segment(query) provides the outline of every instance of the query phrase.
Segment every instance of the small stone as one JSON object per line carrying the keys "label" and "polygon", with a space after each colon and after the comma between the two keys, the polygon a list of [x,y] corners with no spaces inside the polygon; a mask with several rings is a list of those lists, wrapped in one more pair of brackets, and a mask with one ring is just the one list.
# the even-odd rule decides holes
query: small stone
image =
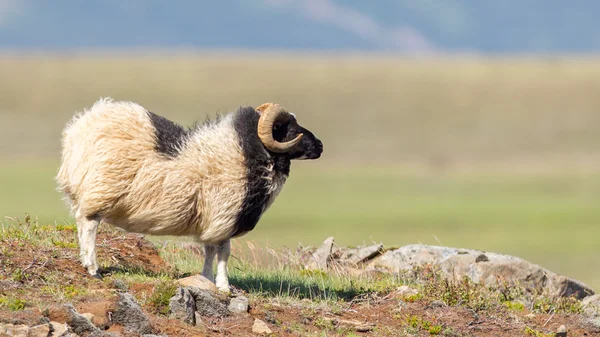
{"label": "small stone", "polygon": [[252,332],[256,334],[270,334],[273,332],[272,331],[265,322],[259,319],[255,319],[254,323],[252,327]]}
{"label": "small stone", "polygon": [[47,324],[42,324],[34,326],[30,328],[27,334],[27,337],[46,337],[49,335],[50,331],[50,325],[46,323]]}
{"label": "small stone", "polygon": [[249,303],[248,299],[244,296],[238,296],[238,297],[231,299],[228,308],[231,312],[236,313],[248,313]]}
{"label": "small stone", "polygon": [[68,326],[65,324],[54,321],[51,321],[50,324],[52,328],[53,332],[50,336],[53,337],[60,337],[65,336],[68,332]]}
{"label": "small stone", "polygon": [[430,303],[430,307],[435,308],[445,307],[446,305],[443,301],[437,300],[435,300]]}
{"label": "small stone", "polygon": [[555,337],[566,337],[567,335],[567,330],[565,326],[566,325],[561,325],[557,330]]}
{"label": "small stone", "polygon": [[201,289],[217,292],[218,290],[215,284],[202,275],[195,275],[180,279],[175,282],[182,287],[195,287]]}
{"label": "small stone", "polygon": [[533,319],[537,316],[533,313],[529,313],[529,314],[524,315],[524,317],[529,319]]}
{"label": "small stone", "polygon": [[412,296],[418,295],[418,291],[405,285],[401,286],[396,289],[397,296],[399,296],[402,298],[406,298]]}
{"label": "small stone", "polygon": [[329,236],[323,243],[312,255],[309,261],[306,266],[307,269],[312,270],[326,270],[329,262],[331,258],[332,251],[334,244],[334,238]]}
{"label": "small stone", "polygon": [[366,325],[361,325],[363,326],[358,326],[354,329],[358,332],[368,332],[372,330],[373,328],[372,326]]}
{"label": "small stone", "polygon": [[6,324],[3,329],[5,334],[10,336],[21,337],[27,337],[27,332],[28,334],[29,327],[25,325],[20,325]]}
{"label": "small stone", "polygon": [[175,294],[169,301],[170,314],[170,318],[173,319],[183,320],[186,323],[192,325],[196,325],[195,316],[196,308],[196,304],[194,299],[187,288],[178,287]]}

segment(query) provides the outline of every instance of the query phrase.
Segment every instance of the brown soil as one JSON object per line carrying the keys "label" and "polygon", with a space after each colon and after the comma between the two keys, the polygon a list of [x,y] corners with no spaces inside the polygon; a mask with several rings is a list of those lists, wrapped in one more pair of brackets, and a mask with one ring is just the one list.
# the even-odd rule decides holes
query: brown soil
{"label": "brown soil", "polygon": [[[568,336],[600,336],[600,332],[587,329],[576,314],[532,314],[526,311],[511,311],[499,309],[476,312],[460,307],[433,306],[431,301],[421,300],[411,303],[405,303],[389,296],[381,298],[375,297],[342,303],[342,307],[337,309],[314,309],[315,305],[305,300],[286,305],[271,299],[252,300],[249,314],[218,318],[204,317],[197,327],[189,326],[181,322],[156,313],[152,307],[143,307],[158,333],[173,336],[252,336],[252,327],[255,318],[265,321],[277,336],[302,336],[325,331],[332,336],[345,336],[351,333],[361,336],[430,336],[428,326],[441,326],[440,336],[526,336],[525,331],[527,327],[545,334],[555,332],[561,324],[569,329]],[[0,242],[11,253],[10,257],[0,256],[0,296],[23,299],[27,304],[24,310],[13,311],[0,307],[0,322],[19,323],[35,325],[45,316],[62,323],[66,319],[60,309],[61,304],[72,303],[80,314],[87,312],[94,314],[94,323],[101,328],[116,333],[122,333],[121,327],[110,324],[109,313],[115,304],[117,290],[112,282],[90,278],[78,261],[78,248],[57,249],[33,247],[22,241]],[[112,268],[127,270],[133,268],[145,270],[149,274],[172,270],[159,256],[154,246],[138,235],[112,235],[105,233],[99,236],[99,257],[104,261],[113,261]],[[50,292],[44,289],[51,274],[56,277],[53,281],[63,285],[72,285],[74,289],[86,289],[85,294],[59,300]],[[129,290],[141,303],[153,293],[155,285],[148,283],[137,283],[130,286]],[[20,270],[24,277],[15,277],[15,270]]]}

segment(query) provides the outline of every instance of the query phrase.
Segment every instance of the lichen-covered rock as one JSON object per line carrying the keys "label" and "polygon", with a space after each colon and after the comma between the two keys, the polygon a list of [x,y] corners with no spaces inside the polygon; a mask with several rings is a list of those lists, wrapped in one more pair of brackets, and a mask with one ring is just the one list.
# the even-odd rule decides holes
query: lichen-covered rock
{"label": "lichen-covered rock", "polygon": [[326,270],[331,259],[331,256],[334,244],[334,238],[329,236],[323,243],[316,251],[312,253],[310,258],[306,265],[306,269],[317,270]]}
{"label": "lichen-covered rock", "polygon": [[89,319],[82,315],[77,312],[74,307],[70,304],[65,305],[66,310],[69,315],[67,323],[71,328],[74,333],[78,335],[82,335],[86,333],[90,336],[101,336],[101,330],[96,327]]}
{"label": "lichen-covered rock", "polygon": [[395,250],[388,251],[371,262],[368,267],[372,269],[383,268],[396,272],[410,270],[414,268],[429,265],[436,267],[447,279],[461,279],[466,276],[474,282],[484,284],[488,286],[497,286],[499,281],[506,282],[511,285],[517,285],[532,291],[542,291],[551,296],[560,296],[564,297],[575,296],[580,299],[592,294],[593,290],[581,282],[552,272],[546,269],[517,257],[506,255],[475,250],[413,244],[405,246]]}
{"label": "lichen-covered rock", "polygon": [[181,320],[188,324],[192,325],[196,325],[195,314],[196,308],[196,304],[194,298],[191,294],[188,289],[180,287],[176,289],[176,294],[171,298],[169,303],[170,313],[170,318],[175,319]]}
{"label": "lichen-covered rock", "polygon": [[125,332],[129,333],[146,334],[150,334],[154,333],[153,329],[147,316],[143,312],[140,306],[129,293],[120,293],[118,302],[115,310],[112,315],[112,322],[123,326]]}
{"label": "lichen-covered rock", "polygon": [[339,262],[343,264],[357,265],[358,264],[369,260],[375,257],[380,254],[383,249],[383,244],[376,244],[367,246],[354,248],[344,249],[343,252],[339,258]]}
{"label": "lichen-covered rock", "polygon": [[196,305],[196,309],[202,316],[223,317],[228,316],[230,313],[227,307],[227,298],[222,298],[216,293],[207,290],[201,289],[194,287],[187,288],[194,298]]}
{"label": "lichen-covered rock", "polygon": [[238,296],[238,297],[231,299],[231,300],[228,306],[229,311],[233,313],[247,313],[249,308],[249,303],[248,299],[244,296]]}

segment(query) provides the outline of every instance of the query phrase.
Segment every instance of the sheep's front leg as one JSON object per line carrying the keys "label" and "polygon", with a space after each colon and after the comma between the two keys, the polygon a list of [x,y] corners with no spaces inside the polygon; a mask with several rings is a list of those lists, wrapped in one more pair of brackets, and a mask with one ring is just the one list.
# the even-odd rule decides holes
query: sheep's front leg
{"label": "sheep's front leg", "polygon": [[97,217],[88,217],[84,216],[79,212],[76,213],[78,239],[80,248],[80,256],[82,265],[87,269],[89,274],[95,277],[100,278],[98,271],[99,267],[97,262],[96,243],[97,230],[101,219]]}
{"label": "sheep's front leg", "polygon": [[229,284],[227,272],[227,263],[230,256],[230,240],[228,239],[219,244],[217,248],[217,259],[218,261],[217,266],[216,285],[219,290],[226,293],[229,293]]}
{"label": "sheep's front leg", "polygon": [[215,282],[213,272],[213,263],[215,256],[217,252],[217,245],[206,243],[204,245],[205,254],[205,258],[202,272],[202,276],[206,277],[209,280],[214,283]]}

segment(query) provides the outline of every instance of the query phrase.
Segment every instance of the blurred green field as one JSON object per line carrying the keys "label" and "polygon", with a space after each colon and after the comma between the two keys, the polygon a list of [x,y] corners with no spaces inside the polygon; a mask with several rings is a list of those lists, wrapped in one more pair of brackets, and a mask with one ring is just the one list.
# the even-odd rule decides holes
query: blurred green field
{"label": "blurred green field", "polygon": [[[238,240],[244,242],[248,240],[276,247],[283,245],[293,248],[299,243],[306,245],[317,245],[328,236],[334,236],[339,245],[355,245],[373,242],[382,242],[390,247],[413,243],[456,246],[512,254],[531,260],[555,271],[583,280],[596,289],[600,288],[600,269],[591,267],[597,264],[600,215],[597,202],[600,198],[600,174],[572,175],[538,175],[418,174],[388,169],[326,169],[312,170],[307,162],[293,168],[292,176],[279,198],[254,231]],[[3,165],[0,181],[4,193],[0,194],[0,214],[21,218],[27,213],[39,218],[42,223],[72,221],[52,181],[56,165],[47,163]]]}
{"label": "blurred green field", "polygon": [[393,247],[416,242],[472,248],[514,254],[580,280],[600,290],[600,210],[597,205],[600,198],[600,94],[600,59],[586,58],[544,59],[486,59],[480,58],[414,59],[389,56],[242,54],[125,54],[1,55],[0,64],[0,216],[22,216],[27,212],[44,222],[71,221],[52,180],[58,165],[60,131],[72,114],[104,96],[137,101],[153,111],[185,124],[245,105],[255,105],[275,100],[297,113],[300,122],[316,133],[325,143],[325,153],[319,161],[294,163],[290,180],[281,195],[253,233],[241,238],[275,246],[316,245],[330,235],[341,245],[354,245],[376,241]]}

